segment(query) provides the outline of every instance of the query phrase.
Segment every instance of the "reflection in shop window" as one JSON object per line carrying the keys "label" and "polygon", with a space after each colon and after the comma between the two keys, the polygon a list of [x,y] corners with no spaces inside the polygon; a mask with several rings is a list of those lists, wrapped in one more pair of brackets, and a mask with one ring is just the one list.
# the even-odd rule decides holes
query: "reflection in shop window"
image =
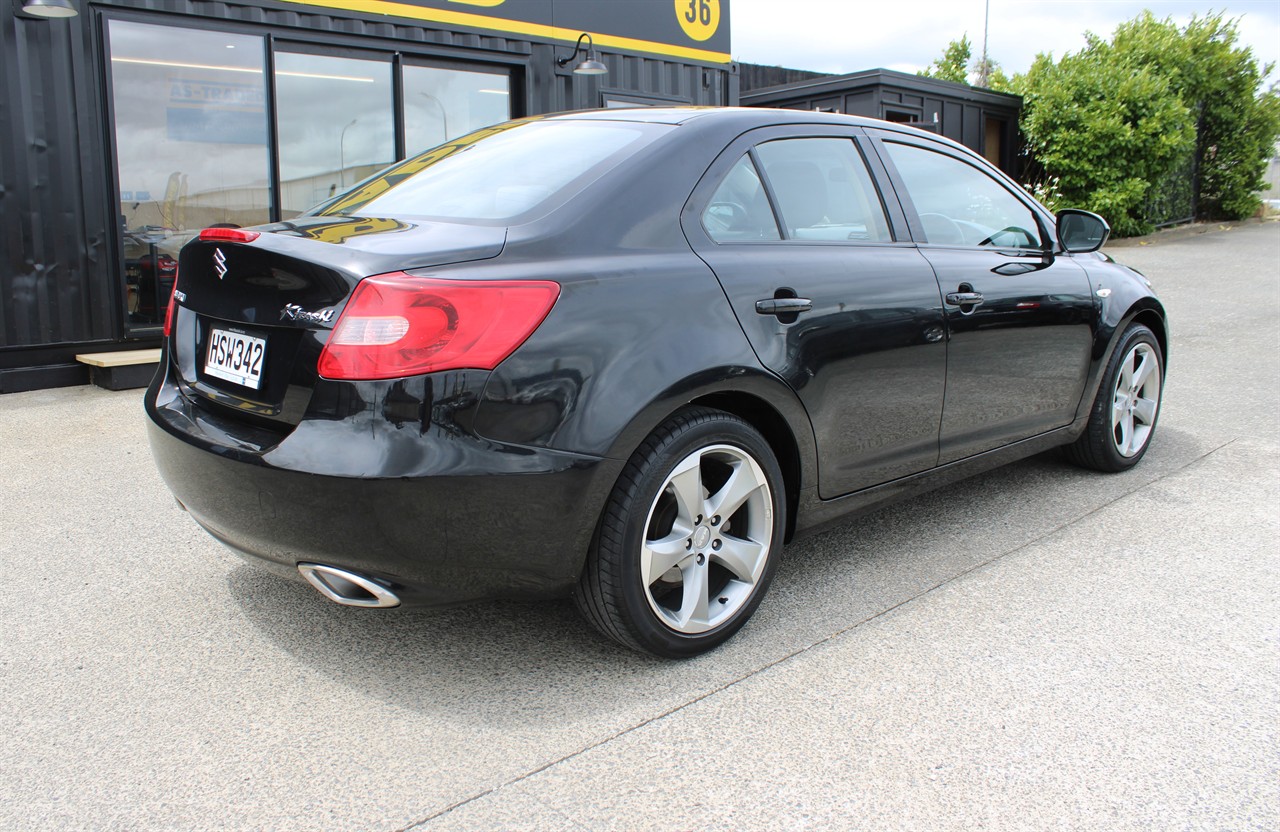
{"label": "reflection in shop window", "polygon": [[407,155],[411,157],[438,144],[510,118],[510,100],[509,79],[506,74],[406,65],[403,71],[403,88]]}
{"label": "reflection in shop window", "polygon": [[394,120],[390,62],[283,52],[276,54],[276,104],[281,180],[281,219],[290,219],[343,191],[395,161]]}
{"label": "reflection in shop window", "polygon": [[176,270],[177,249],[199,229],[214,225],[252,225],[268,221],[270,210],[263,48],[262,38],[111,20],[109,24],[110,55],[128,319],[132,327],[162,324]]}

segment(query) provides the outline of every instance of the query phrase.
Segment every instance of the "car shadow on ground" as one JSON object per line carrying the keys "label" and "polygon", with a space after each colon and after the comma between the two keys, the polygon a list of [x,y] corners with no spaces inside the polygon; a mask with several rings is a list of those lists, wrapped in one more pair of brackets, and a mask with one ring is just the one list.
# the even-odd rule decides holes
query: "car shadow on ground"
{"label": "car shadow on ground", "polygon": [[[466,717],[515,726],[541,715],[580,721],[623,710],[630,704],[660,711],[731,682],[890,610],[964,573],[1010,553],[1188,463],[1209,449],[1194,437],[1166,428],[1142,465],[1121,475],[1100,475],[1074,468],[1054,451],[966,480],[804,538],[788,546],[768,598],[745,629],[721,648],[691,661],[663,661],[627,650],[597,635],[578,615],[571,601],[531,603],[491,602],[448,609],[375,611],[341,607],[325,600],[309,587],[241,563],[226,576],[230,594],[264,639],[308,667],[366,696],[415,710],[459,714],[459,700],[466,701]],[[621,699],[599,700],[600,690],[615,692]]]}

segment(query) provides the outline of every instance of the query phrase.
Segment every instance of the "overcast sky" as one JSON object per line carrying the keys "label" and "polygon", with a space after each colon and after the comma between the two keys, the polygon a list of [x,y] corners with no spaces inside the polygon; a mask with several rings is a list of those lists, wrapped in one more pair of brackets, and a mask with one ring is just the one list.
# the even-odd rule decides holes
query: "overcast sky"
{"label": "overcast sky", "polygon": [[[974,46],[974,57],[981,56],[986,0],[893,0],[889,2],[863,2],[859,0],[730,0],[732,55],[738,61],[836,73],[883,67],[910,72],[923,68],[941,54],[948,42],[967,33]],[[1055,57],[1084,48],[1084,32],[1091,31],[1109,39],[1116,26],[1148,8],[1160,18],[1171,17],[1181,24],[1194,16],[1220,10],[1240,19],[1241,42],[1251,47],[1260,64],[1280,61],[1280,0],[1225,0],[1202,2],[1195,0],[1164,0],[1146,3],[1123,0],[990,0],[989,55],[1011,74],[1027,70],[1038,52],[1051,52]]]}

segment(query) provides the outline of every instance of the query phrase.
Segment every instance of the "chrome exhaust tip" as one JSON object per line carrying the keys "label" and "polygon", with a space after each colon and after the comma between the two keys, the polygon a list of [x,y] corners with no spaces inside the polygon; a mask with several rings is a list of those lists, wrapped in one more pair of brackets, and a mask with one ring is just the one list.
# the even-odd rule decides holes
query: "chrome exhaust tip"
{"label": "chrome exhaust tip", "polygon": [[367,608],[390,608],[399,606],[400,600],[393,592],[373,580],[349,571],[326,565],[307,563],[300,563],[297,568],[301,575],[323,595],[330,600],[342,605]]}

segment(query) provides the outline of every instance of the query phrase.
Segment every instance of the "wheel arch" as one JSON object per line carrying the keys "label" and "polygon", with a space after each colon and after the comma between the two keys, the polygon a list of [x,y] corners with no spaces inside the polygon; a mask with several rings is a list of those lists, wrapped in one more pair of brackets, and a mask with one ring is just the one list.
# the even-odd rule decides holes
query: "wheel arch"
{"label": "wheel arch", "polygon": [[1122,323],[1117,329],[1115,340],[1119,338],[1130,323],[1140,323],[1148,327],[1153,333],[1160,347],[1162,363],[1161,369],[1163,372],[1167,368],[1168,358],[1168,339],[1167,324],[1162,308],[1158,310],[1153,306],[1146,306],[1137,310],[1131,309]]}
{"label": "wheel arch", "polygon": [[629,459],[646,437],[681,409],[691,406],[702,406],[730,413],[746,422],[763,436],[773,452],[782,470],[788,510],[785,538],[788,542],[793,537],[802,489],[816,483],[816,448],[812,428],[807,415],[795,394],[780,380],[757,371],[738,368],[719,384],[697,384],[690,380],[654,399],[619,436],[608,456],[619,459]]}
{"label": "wheel arch", "polygon": [[1092,364],[1084,394],[1078,408],[1076,418],[1071,427],[1071,433],[1077,437],[1084,430],[1090,409],[1101,386],[1105,369],[1124,333],[1132,323],[1140,323],[1146,326],[1153,332],[1161,351],[1162,372],[1167,371],[1169,339],[1167,321],[1164,308],[1155,297],[1147,295],[1136,300],[1127,306],[1122,314],[1105,315],[1095,340]]}
{"label": "wheel arch", "polygon": [[802,479],[800,450],[793,431],[783,416],[766,401],[750,394],[737,391],[719,391],[698,398],[688,403],[693,406],[702,406],[726,412],[736,416],[749,424],[763,436],[772,450],[782,472],[787,502],[787,521],[783,541],[790,541],[794,535]]}

